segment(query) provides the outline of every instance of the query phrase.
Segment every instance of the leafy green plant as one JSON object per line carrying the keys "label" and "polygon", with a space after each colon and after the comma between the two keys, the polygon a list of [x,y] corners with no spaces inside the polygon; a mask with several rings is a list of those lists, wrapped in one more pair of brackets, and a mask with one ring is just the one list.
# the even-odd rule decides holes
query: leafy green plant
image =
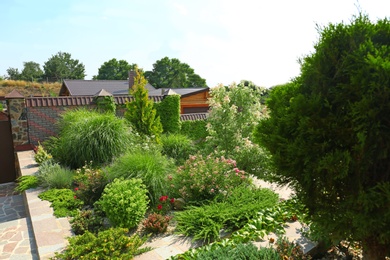
{"label": "leafy green plant", "polygon": [[162,153],[169,157],[174,159],[177,166],[178,165],[182,165],[189,157],[189,155],[193,154],[196,152],[193,144],[191,140],[187,137],[183,135],[179,134],[168,134],[166,135],[162,135],[161,139],[162,147]]}
{"label": "leafy green plant", "polygon": [[40,143],[34,149],[35,152],[34,159],[37,164],[40,165],[44,162],[52,159],[52,155],[48,153]]}
{"label": "leafy green plant", "polygon": [[168,176],[171,182],[171,191],[175,196],[180,197],[191,203],[200,203],[205,200],[209,200],[222,193],[225,194],[229,193],[233,188],[243,183],[250,183],[248,176],[244,171],[238,169],[234,160],[218,157],[212,154],[204,158],[201,154],[191,155],[184,165],[179,167],[175,173]]}
{"label": "leafy green plant", "polygon": [[34,175],[29,175],[25,176],[20,176],[17,180],[17,185],[15,188],[16,191],[21,192],[25,191],[32,188],[36,188],[39,186],[39,182],[38,178]]}
{"label": "leafy green plant", "polygon": [[81,168],[77,169],[74,178],[74,182],[76,186],[75,190],[76,196],[80,199],[87,205],[91,206],[100,198],[103,191],[108,182],[107,178],[101,169],[93,167],[91,163],[85,165]]}
{"label": "leafy green plant", "polygon": [[75,110],[69,110],[62,114],[58,124],[59,128],[59,138],[53,137],[46,142],[45,146],[53,156],[57,160],[63,165],[66,165],[74,169],[82,167],[85,163],[91,161],[97,165],[111,162],[114,157],[118,156],[126,150],[130,144],[133,135],[128,126],[125,120],[118,118],[112,113],[101,113],[84,109],[79,109]]}
{"label": "leafy green plant", "polygon": [[146,186],[143,184],[141,179],[135,179],[123,180],[115,179],[114,181],[106,186],[100,199],[96,202],[100,208],[104,211],[111,223],[115,226],[130,228],[135,227],[141,220],[144,216],[146,212],[148,204],[148,200]]}
{"label": "leafy green plant", "polygon": [[116,106],[114,97],[110,95],[111,96],[99,96],[95,97],[96,106],[97,106],[99,112],[104,112],[102,113],[108,112],[106,113],[111,113],[115,114],[116,110]]}
{"label": "leafy green plant", "polygon": [[59,189],[64,188],[69,188],[72,186],[74,173],[73,171],[67,168],[62,167],[61,165],[57,163],[52,160],[46,160],[41,163],[37,176],[40,186],[46,188],[55,188]]}
{"label": "leafy green plant", "polygon": [[158,151],[152,150],[137,150],[132,152],[128,152],[115,160],[112,164],[104,169],[105,173],[110,181],[116,178],[126,178],[124,179],[137,178],[141,179],[147,188],[149,197],[152,205],[157,204],[161,194],[168,194],[168,173],[174,171],[174,163],[166,157],[161,155]]}
{"label": "leafy green plant", "polygon": [[77,235],[81,235],[88,231],[95,234],[102,230],[103,228],[104,219],[101,213],[95,210],[87,209],[89,210],[84,210],[78,211],[76,215],[70,220],[70,222],[73,232]]}
{"label": "leafy green plant", "polygon": [[147,236],[142,238],[137,235],[128,236],[128,230],[121,228],[113,228],[100,232],[96,235],[88,231],[81,235],[70,237],[68,240],[69,244],[62,253],[56,253],[54,259],[132,259],[136,255],[149,251],[151,248],[139,248],[144,244],[147,239]]}
{"label": "leafy green plant", "polygon": [[261,189],[251,188],[244,186],[239,186],[232,190],[232,192],[230,196],[220,198],[221,201],[215,200],[208,204],[196,207],[197,206],[189,206],[185,211],[177,212],[175,214],[175,220],[177,221],[177,225],[176,229],[178,233],[188,236],[193,236],[194,240],[204,240],[208,242],[212,241],[220,237],[220,232],[222,228],[228,231],[239,229],[255,217],[260,209],[274,206],[278,200],[278,196],[269,189]]}
{"label": "leafy green plant", "polygon": [[39,198],[51,202],[51,207],[53,208],[55,217],[59,217],[74,216],[77,214],[77,210],[83,206],[83,202],[77,199],[74,192],[69,189],[50,189],[43,192],[38,195]]}
{"label": "leafy green plant", "polygon": [[143,225],[144,229],[148,232],[155,233],[163,233],[166,231],[169,224],[169,221],[173,218],[170,216],[165,216],[158,213],[151,213],[153,214],[149,214],[147,218],[143,221]]}

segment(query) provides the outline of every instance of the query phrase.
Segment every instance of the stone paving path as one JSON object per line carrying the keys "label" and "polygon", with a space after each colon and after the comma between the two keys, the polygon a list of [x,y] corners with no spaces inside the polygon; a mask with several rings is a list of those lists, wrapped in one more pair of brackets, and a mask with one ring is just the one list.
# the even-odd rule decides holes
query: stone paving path
{"label": "stone paving path", "polygon": [[22,195],[21,195],[14,191],[15,183],[0,184],[0,259],[8,259],[12,260],[25,259],[38,259],[36,252],[36,246],[32,232],[30,219],[27,216]]}

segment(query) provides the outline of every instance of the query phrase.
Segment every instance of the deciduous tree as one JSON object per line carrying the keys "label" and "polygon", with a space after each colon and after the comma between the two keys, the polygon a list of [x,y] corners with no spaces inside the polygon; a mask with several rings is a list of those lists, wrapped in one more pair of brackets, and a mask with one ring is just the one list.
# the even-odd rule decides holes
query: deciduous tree
{"label": "deciduous tree", "polygon": [[129,77],[128,76],[129,71],[135,69],[136,65],[137,64],[132,64],[130,65],[127,61],[123,60],[117,60],[114,58],[102,64],[98,71],[98,75],[94,77],[94,79],[103,80],[125,80]]}
{"label": "deciduous tree", "polygon": [[43,75],[43,72],[40,67],[39,63],[33,62],[34,61],[30,61],[28,62],[24,62],[24,67],[21,74],[21,78],[22,80],[31,81],[35,81],[41,79]]}
{"label": "deciduous tree", "polygon": [[260,122],[256,132],[257,140],[272,153],[279,181],[293,186],[297,194],[309,210],[309,214],[315,226],[323,235],[335,241],[343,239],[362,241],[363,247],[363,255],[365,259],[383,259],[390,254],[390,104],[390,21],[386,19],[379,20],[375,23],[371,22],[367,16],[359,15],[352,20],[350,24],[329,24],[326,28],[319,28],[320,38],[315,47],[315,52],[302,60],[300,76],[287,85],[275,87],[271,92],[269,101],[270,117]]}
{"label": "deciduous tree", "polygon": [[64,52],[59,52],[54,55],[45,62],[44,66],[44,74],[48,81],[62,81],[65,79],[82,79],[86,76],[85,72],[85,68],[83,64],[79,62],[79,60],[71,58],[71,54]]}
{"label": "deciduous tree", "polygon": [[12,80],[20,80],[21,75],[18,69],[16,68],[9,67],[6,71],[7,71],[7,75],[9,75],[5,78]]}
{"label": "deciduous tree", "polygon": [[156,88],[174,88],[207,87],[205,79],[201,78],[199,75],[195,74],[194,70],[188,64],[180,62],[177,58],[169,59],[167,56],[162,59],[157,61],[153,66],[153,71],[145,71],[145,77],[151,85],[152,85]]}

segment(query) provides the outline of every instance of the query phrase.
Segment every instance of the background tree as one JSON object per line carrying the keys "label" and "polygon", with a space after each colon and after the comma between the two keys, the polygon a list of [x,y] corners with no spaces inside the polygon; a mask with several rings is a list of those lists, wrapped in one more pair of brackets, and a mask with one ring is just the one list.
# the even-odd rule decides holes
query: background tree
{"label": "background tree", "polygon": [[20,80],[21,75],[18,69],[16,68],[9,67],[6,71],[8,76],[6,78],[10,80]]}
{"label": "background tree", "polygon": [[130,90],[130,94],[134,97],[134,101],[128,102],[126,105],[126,110],[124,116],[132,125],[136,129],[138,133],[154,138],[156,142],[160,143],[160,137],[163,130],[161,125],[160,118],[156,114],[156,110],[154,106],[153,100],[150,100],[148,96],[148,91],[145,87],[147,82],[143,75],[137,68],[135,69],[136,75],[134,78],[134,85]]}
{"label": "background tree", "polygon": [[384,259],[390,252],[390,120],[390,22],[386,19],[372,23],[367,16],[360,15],[352,20],[350,24],[333,24],[319,29],[320,37],[314,53],[304,58],[301,63],[301,75],[288,85],[275,87],[271,92],[269,101],[270,117],[260,122],[256,132],[257,140],[271,152],[280,183],[288,183],[294,187],[298,196],[309,210],[309,214],[317,231],[335,241],[345,239],[362,241],[364,259]]}
{"label": "background tree", "polygon": [[71,54],[64,52],[59,52],[48,59],[43,66],[44,70],[44,75],[48,81],[62,81],[65,79],[82,79],[86,76],[85,72],[85,68],[83,64],[79,62],[79,60],[71,58]]}
{"label": "background tree", "polygon": [[125,80],[128,78],[128,74],[130,70],[134,70],[135,69],[137,65],[136,64],[132,64],[130,65],[127,61],[123,60],[119,60],[119,61],[114,58],[110,60],[106,62],[105,61],[98,70],[98,75],[93,77],[95,78],[93,79],[102,80]]}
{"label": "background tree", "polygon": [[35,81],[41,79],[43,75],[43,71],[41,69],[39,64],[35,62],[31,61],[29,62],[24,62],[24,67],[21,74],[21,78],[22,80],[31,81]]}
{"label": "background tree", "polygon": [[193,69],[186,63],[181,63],[177,58],[169,59],[167,56],[162,59],[157,61],[153,66],[153,71],[145,71],[145,77],[151,85],[152,85],[156,88],[176,88],[207,87],[206,80],[195,74]]}

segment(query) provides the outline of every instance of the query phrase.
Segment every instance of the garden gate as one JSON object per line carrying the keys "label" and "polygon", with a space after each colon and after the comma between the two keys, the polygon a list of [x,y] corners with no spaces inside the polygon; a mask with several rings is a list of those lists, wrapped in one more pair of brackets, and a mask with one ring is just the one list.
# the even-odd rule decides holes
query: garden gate
{"label": "garden gate", "polygon": [[8,115],[0,111],[0,184],[10,182],[16,181],[15,158],[12,135],[11,130],[11,126]]}

